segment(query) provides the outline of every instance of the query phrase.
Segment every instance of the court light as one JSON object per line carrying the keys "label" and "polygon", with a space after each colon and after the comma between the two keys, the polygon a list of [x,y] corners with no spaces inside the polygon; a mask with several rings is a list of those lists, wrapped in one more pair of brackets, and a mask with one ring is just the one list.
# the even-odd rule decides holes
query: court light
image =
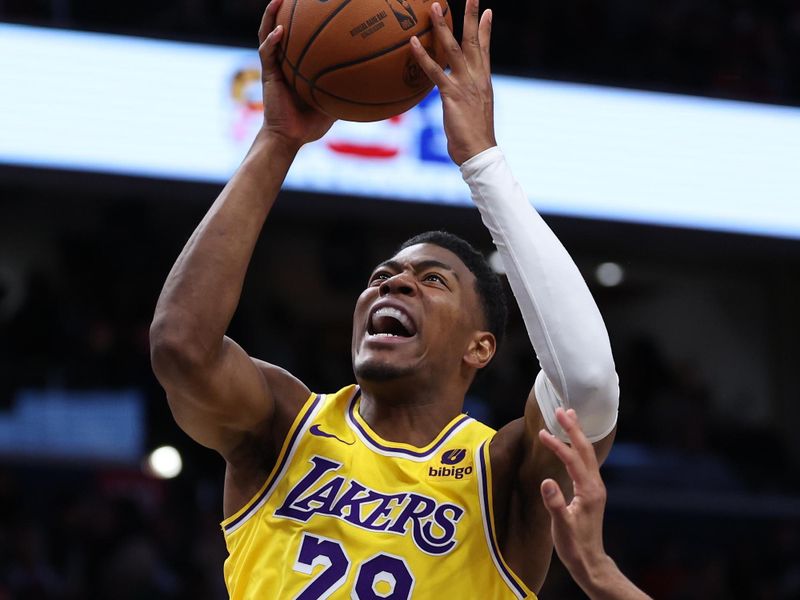
{"label": "court light", "polygon": [[144,470],[150,475],[159,479],[171,479],[176,477],[182,472],[182,459],[180,454],[174,447],[168,446],[162,446],[152,451],[148,456],[145,462]]}
{"label": "court light", "polygon": [[604,262],[597,266],[595,273],[595,277],[598,283],[605,287],[615,287],[619,285],[624,281],[625,275],[624,269],[618,263],[610,262]]}

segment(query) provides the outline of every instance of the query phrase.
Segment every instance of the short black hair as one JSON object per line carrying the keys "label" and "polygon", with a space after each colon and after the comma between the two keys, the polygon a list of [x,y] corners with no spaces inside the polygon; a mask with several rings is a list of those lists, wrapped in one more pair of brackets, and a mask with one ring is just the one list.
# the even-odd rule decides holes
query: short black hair
{"label": "short black hair", "polygon": [[482,253],[475,249],[470,243],[458,236],[445,231],[430,231],[413,236],[401,244],[396,253],[416,244],[431,244],[439,246],[450,251],[457,256],[472,273],[476,279],[475,287],[484,313],[484,320],[489,331],[495,336],[498,348],[504,335],[508,313],[505,290],[499,276],[494,271]]}

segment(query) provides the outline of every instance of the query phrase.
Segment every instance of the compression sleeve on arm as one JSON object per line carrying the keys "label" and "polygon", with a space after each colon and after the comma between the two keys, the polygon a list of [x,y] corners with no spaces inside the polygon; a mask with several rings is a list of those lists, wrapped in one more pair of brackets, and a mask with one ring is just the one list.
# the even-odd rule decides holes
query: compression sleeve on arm
{"label": "compression sleeve on arm", "polygon": [[466,161],[461,167],[462,175],[470,188],[473,200],[478,208],[498,250],[542,370],[537,377],[534,386],[536,398],[549,431],[564,441],[570,441],[555,419],[556,407],[574,408],[587,436],[593,443],[605,437],[613,430],[617,419],[619,388],[608,335],[600,313],[577,267],[566,250],[529,201],[527,195],[514,177],[500,148],[493,147]]}

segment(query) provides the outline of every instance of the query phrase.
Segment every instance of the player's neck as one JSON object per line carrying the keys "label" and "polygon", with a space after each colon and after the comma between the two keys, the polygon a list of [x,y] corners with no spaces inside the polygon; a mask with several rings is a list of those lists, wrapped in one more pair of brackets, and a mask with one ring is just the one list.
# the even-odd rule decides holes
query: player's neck
{"label": "player's neck", "polygon": [[409,390],[404,386],[369,385],[365,382],[362,386],[362,395],[359,407],[359,414],[379,436],[388,441],[410,444],[417,447],[426,446],[435,439],[446,425],[462,412],[464,397],[463,390],[423,390],[418,385]]}

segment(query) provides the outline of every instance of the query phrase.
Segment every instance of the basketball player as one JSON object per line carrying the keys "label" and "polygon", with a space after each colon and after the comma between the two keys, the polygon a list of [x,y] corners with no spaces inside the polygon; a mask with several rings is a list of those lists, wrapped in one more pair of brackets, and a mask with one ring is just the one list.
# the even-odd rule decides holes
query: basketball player
{"label": "basketball player", "polygon": [[446,48],[451,71],[445,74],[413,39],[413,50],[423,69],[439,87],[443,101],[449,154],[456,161],[500,253],[542,369],[535,379],[523,417],[496,432],[461,413],[464,397],[478,371],[491,362],[506,316],[498,280],[481,256],[459,237],[435,232],[413,238],[373,271],[354,308],[352,352],[355,383],[331,394],[315,394],[286,370],[251,357],[224,333],[237,306],[253,247],[295,155],[302,145],[323,136],[333,120],[297,102],[286,87],[275,58],[283,31],[274,21],[281,0],[270,2],[259,29],[266,119],[245,160],[190,238],[164,284],[151,329],[152,364],[178,424],[196,441],[219,452],[226,459],[223,530],[230,555],[225,564],[225,578],[231,598],[392,598],[534,598],[545,577],[552,555],[551,518],[538,490],[542,480],[552,479],[568,490],[570,475],[538,435],[542,428],[568,442],[555,413],[560,406],[576,410],[601,462],[607,455],[617,420],[618,384],[606,331],[596,305],[570,256],[527,200],[495,142],[489,59],[491,12],[479,15],[478,0],[467,0],[462,47],[453,40],[438,3],[431,4],[435,30]]}

